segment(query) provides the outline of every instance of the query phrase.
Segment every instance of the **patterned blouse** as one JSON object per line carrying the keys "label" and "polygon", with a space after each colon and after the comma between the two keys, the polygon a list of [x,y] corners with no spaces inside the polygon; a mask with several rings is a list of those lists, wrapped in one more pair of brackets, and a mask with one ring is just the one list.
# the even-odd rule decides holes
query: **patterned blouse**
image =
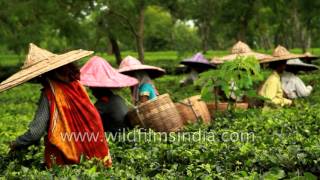
{"label": "patterned blouse", "polygon": [[29,129],[23,135],[19,136],[16,140],[16,146],[19,147],[25,147],[38,143],[41,138],[41,137],[45,135],[48,128],[50,117],[50,113],[49,102],[47,98],[44,94],[43,91],[40,98],[40,99],[38,103],[38,108],[35,115],[33,120],[29,125]]}

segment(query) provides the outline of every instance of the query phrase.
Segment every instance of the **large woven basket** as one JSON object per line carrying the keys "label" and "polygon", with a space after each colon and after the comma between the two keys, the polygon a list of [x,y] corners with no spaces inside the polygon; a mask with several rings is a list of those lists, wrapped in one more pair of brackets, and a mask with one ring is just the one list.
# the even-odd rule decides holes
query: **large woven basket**
{"label": "large woven basket", "polygon": [[211,118],[210,113],[205,102],[203,101],[201,101],[201,97],[202,96],[198,95],[186,99],[180,102],[176,103],[175,102],[177,109],[178,110],[184,123],[184,124],[193,123],[198,122],[196,121],[202,120],[205,124],[209,124],[211,122]]}
{"label": "large woven basket", "polygon": [[181,119],[180,115],[170,97],[167,93],[163,95],[159,96],[156,99],[148,101],[140,105],[136,108],[128,112],[128,116],[132,125],[134,126],[138,126],[142,128],[151,129],[158,132],[174,132],[178,131],[183,127],[183,123]]}
{"label": "large woven basket", "polygon": [[[207,106],[209,111],[211,115],[213,115],[217,112],[215,111],[222,112],[223,112],[227,110],[228,108],[228,103],[226,102],[219,102],[216,108],[216,104],[214,103],[207,103]],[[244,109],[242,110],[248,109],[248,103],[244,103],[246,102],[242,103],[236,103],[235,105],[235,109]]]}

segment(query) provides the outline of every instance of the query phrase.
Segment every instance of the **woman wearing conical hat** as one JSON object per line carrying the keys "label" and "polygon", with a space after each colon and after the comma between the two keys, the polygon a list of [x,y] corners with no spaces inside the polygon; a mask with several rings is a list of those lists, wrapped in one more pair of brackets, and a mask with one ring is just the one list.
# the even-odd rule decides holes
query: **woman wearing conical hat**
{"label": "woman wearing conical hat", "polygon": [[138,80],[134,78],[118,73],[106,60],[98,56],[94,56],[81,68],[80,73],[81,71],[80,81],[83,85],[88,86],[92,90],[92,94],[96,97],[97,101],[95,104],[95,106],[99,112],[103,122],[103,126],[105,131],[115,133],[121,131],[126,128],[130,128],[130,124],[127,118],[128,108],[126,104],[124,99],[114,93],[114,89],[115,90],[126,87],[130,87],[134,86],[138,84]]}
{"label": "woman wearing conical hat", "polygon": [[[26,148],[31,145],[36,144],[45,134],[45,160],[47,167],[51,168],[54,164],[61,165],[79,163],[81,156],[88,158],[99,158],[107,166],[111,166],[111,160],[108,145],[105,138],[101,119],[98,112],[90,100],[84,88],[79,81],[80,74],[78,69],[72,62],[94,53],[90,51],[78,50],[59,55],[55,54],[31,44],[30,45],[29,53],[24,65],[21,70],[0,84],[0,92],[4,91],[19,85],[32,79],[42,84],[43,88],[37,111],[33,121],[30,123],[28,131],[9,144],[12,152]],[[96,140],[91,140],[93,135]],[[82,136],[81,140],[77,138]]]}
{"label": "woman wearing conical hat", "polygon": [[181,64],[183,64],[186,66],[187,66],[189,73],[180,81],[180,85],[184,86],[190,84],[194,84],[194,83],[199,77],[199,73],[210,69],[214,67],[215,66],[211,65],[207,59],[205,59],[204,55],[201,53],[197,53],[192,57],[181,61]]}
{"label": "woman wearing conical hat", "polygon": [[139,84],[133,87],[132,90],[132,95],[133,101],[135,105],[154,99],[159,95],[157,90],[151,79],[153,79],[164,75],[166,71],[158,67],[141,64],[141,62],[135,58],[131,56],[127,56],[127,57],[123,59],[119,67],[119,68],[118,72],[134,77],[139,80]]}
{"label": "woman wearing conical hat", "polygon": [[313,89],[314,88],[310,85],[306,86],[305,84],[297,75],[299,71],[308,71],[319,70],[318,66],[302,62],[300,59],[292,59],[287,61],[286,71],[283,73],[281,77],[282,87],[285,93],[289,99],[293,99],[307,97],[310,95]]}
{"label": "woman wearing conical hat", "polygon": [[264,83],[259,91],[259,95],[260,95],[268,99],[266,103],[270,106],[287,106],[292,104],[292,100],[288,99],[284,97],[285,95],[282,88],[281,80],[281,76],[284,71],[285,71],[286,67],[287,60],[297,58],[303,57],[302,55],[298,55],[290,53],[287,49],[281,46],[279,46],[274,50],[273,54],[273,58],[268,58],[261,61],[261,63],[265,63],[269,64],[269,67],[274,70],[273,71],[272,73],[267,79]]}

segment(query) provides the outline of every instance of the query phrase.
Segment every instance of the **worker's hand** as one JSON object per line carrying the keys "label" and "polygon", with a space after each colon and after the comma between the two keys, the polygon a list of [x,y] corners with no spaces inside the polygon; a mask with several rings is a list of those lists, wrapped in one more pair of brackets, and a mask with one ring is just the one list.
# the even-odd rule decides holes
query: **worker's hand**
{"label": "worker's hand", "polygon": [[294,106],[295,108],[296,104],[295,100],[290,100],[292,101],[291,106]]}

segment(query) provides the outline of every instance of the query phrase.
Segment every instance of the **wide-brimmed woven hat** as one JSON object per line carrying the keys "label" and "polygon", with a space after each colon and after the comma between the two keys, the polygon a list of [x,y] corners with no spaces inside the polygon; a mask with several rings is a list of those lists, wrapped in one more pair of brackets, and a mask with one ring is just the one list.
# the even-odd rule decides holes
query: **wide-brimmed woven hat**
{"label": "wide-brimmed woven hat", "polygon": [[315,65],[302,62],[300,59],[292,59],[287,61],[287,65],[286,68],[290,70],[291,69],[295,69],[303,71],[311,71],[318,70],[319,68],[319,67]]}
{"label": "wide-brimmed woven hat", "polygon": [[239,41],[232,47],[231,52],[231,54],[219,58],[215,57],[211,60],[211,63],[214,64],[221,64],[227,61],[231,61],[235,59],[239,56],[243,57],[247,57],[252,56],[259,60],[259,61],[266,58],[271,58],[272,56],[265,54],[255,52],[245,43],[241,41]]}
{"label": "wide-brimmed woven hat", "polygon": [[302,55],[304,55],[306,56],[299,59],[306,60],[314,60],[319,59],[319,56],[314,55],[309,52],[307,52]]}
{"label": "wide-brimmed woven hat", "polygon": [[186,59],[180,62],[180,63],[188,66],[197,68],[202,69],[208,69],[213,68],[213,65],[209,63],[209,61],[205,58],[203,54],[199,52],[200,53],[195,54],[193,57],[189,58]]}
{"label": "wide-brimmed woven hat", "polygon": [[128,87],[136,85],[139,83],[137,79],[131,77],[120,73],[115,70],[106,60],[98,56],[94,56],[82,67],[80,71],[81,73],[80,77],[80,81],[83,85],[91,87],[98,87],[113,88],[117,88]]}
{"label": "wide-brimmed woven hat", "polygon": [[224,61],[220,60],[220,57],[215,56],[211,59],[210,63],[214,65],[222,64],[223,62]]}
{"label": "wide-brimmed woven hat", "polygon": [[118,72],[128,75],[132,75],[131,76],[137,71],[146,71],[149,75],[152,78],[156,78],[164,75],[165,74],[165,70],[161,68],[153,66],[146,65],[142,64],[139,60],[131,56],[126,56],[122,61],[119,67]]}
{"label": "wide-brimmed woven hat", "polygon": [[23,66],[22,66],[21,70],[16,73],[4,81],[0,85],[0,92],[4,91],[19,85],[45,73],[60,67],[75,61],[87,56],[91,55],[94,51],[88,51],[79,49],[62,54],[58,55],[50,52],[44,49],[42,49],[31,43],[29,45],[29,51]]}
{"label": "wide-brimmed woven hat", "polygon": [[305,57],[305,55],[299,54],[294,54],[289,52],[285,47],[278,45],[273,52],[272,56],[274,57],[270,58],[267,58],[260,61],[260,63],[268,63],[278,61],[294,59],[301,58]]}

